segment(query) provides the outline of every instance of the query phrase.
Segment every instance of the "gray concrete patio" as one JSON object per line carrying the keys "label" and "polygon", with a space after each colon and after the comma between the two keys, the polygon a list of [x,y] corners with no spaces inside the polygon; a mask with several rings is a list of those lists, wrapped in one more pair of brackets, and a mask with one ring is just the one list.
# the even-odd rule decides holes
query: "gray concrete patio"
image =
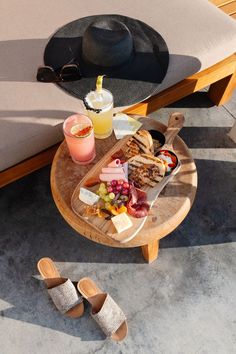
{"label": "gray concrete patio", "polygon": [[[39,354],[43,353],[56,354],[112,353],[177,354],[229,354],[236,353],[235,323],[236,293],[236,263],[235,250],[236,228],[236,146],[227,135],[236,117],[236,93],[230,102],[223,107],[218,108],[212,105],[203,92],[195,94],[153,114],[156,119],[166,122],[170,112],[178,110],[184,112],[187,121],[180,135],[191,149],[198,169],[199,183],[196,200],[191,211],[185,220],[177,230],[161,241],[158,261],[150,265],[144,263],[140,249],[114,249],[96,244],[80,236],[67,225],[56,208],[51,196],[49,180],[50,167],[45,168],[22,179],[0,190],[1,237],[0,242],[0,271],[1,275],[0,298],[0,354]],[[43,283],[39,279],[36,266],[38,259],[44,256],[48,256],[54,259],[62,274],[76,281],[85,276],[90,276],[105,290],[115,298],[127,315],[129,327],[129,335],[123,343],[117,344],[106,338],[90,317],[88,305],[83,318],[74,320],[61,316],[54,307],[48,297]]]}

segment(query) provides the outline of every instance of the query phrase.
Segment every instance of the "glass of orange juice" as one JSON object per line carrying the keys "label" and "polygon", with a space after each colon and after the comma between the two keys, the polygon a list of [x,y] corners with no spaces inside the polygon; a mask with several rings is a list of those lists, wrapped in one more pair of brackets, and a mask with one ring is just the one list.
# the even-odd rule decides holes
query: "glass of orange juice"
{"label": "glass of orange juice", "polygon": [[72,159],[76,164],[84,165],[88,164],[94,160],[95,156],[95,145],[94,132],[93,125],[90,119],[86,116],[82,114],[76,114],[67,118],[64,122],[63,126],[63,130],[66,141]]}

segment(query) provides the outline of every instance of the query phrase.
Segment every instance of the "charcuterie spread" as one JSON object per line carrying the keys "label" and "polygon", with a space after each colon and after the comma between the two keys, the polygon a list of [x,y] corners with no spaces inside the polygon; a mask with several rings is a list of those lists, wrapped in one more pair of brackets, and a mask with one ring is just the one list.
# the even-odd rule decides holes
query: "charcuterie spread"
{"label": "charcuterie spread", "polygon": [[155,143],[147,130],[140,130],[134,135],[128,138],[124,138],[124,145],[120,143],[117,149],[100,161],[100,165],[92,169],[87,178],[85,177],[75,191],[72,197],[72,208],[76,214],[83,218],[108,235],[124,233],[126,230],[134,228],[137,219],[143,219],[147,217],[150,209],[150,204],[148,200],[148,193],[150,189],[154,189],[161,182],[165,176],[177,166],[178,160],[175,154],[167,151],[169,150],[161,150],[154,157],[154,149]]}

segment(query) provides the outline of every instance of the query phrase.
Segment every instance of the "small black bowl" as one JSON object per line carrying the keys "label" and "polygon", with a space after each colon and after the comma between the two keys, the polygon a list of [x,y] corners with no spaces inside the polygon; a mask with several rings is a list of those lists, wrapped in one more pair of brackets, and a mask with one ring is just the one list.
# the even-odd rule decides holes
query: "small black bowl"
{"label": "small black bowl", "polygon": [[[163,146],[164,146],[165,142],[165,138],[164,134],[159,131],[155,130],[149,130],[149,132],[151,135],[153,140],[154,146],[154,155],[156,154],[159,149]],[[160,146],[158,147],[157,148],[157,144],[154,142],[159,142]]]}

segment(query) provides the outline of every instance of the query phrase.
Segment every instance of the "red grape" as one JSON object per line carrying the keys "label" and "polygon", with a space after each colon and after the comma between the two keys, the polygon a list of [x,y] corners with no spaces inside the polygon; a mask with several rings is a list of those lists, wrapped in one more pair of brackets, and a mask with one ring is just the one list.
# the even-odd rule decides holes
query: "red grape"
{"label": "red grape", "polygon": [[117,186],[117,180],[112,180],[111,182],[111,186]]}
{"label": "red grape", "polygon": [[122,186],[121,185],[117,185],[116,188],[116,190],[120,192],[122,190]]}
{"label": "red grape", "polygon": [[122,194],[124,195],[128,195],[129,193],[130,192],[126,189],[123,189]]}
{"label": "red grape", "polygon": [[125,189],[129,189],[130,185],[129,187],[129,183],[125,182],[123,185],[124,190]]}
{"label": "red grape", "polygon": [[109,186],[107,188],[108,193],[114,192],[113,191],[113,187]]}
{"label": "red grape", "polygon": [[117,184],[119,185],[123,185],[124,181],[122,180],[118,180]]}

